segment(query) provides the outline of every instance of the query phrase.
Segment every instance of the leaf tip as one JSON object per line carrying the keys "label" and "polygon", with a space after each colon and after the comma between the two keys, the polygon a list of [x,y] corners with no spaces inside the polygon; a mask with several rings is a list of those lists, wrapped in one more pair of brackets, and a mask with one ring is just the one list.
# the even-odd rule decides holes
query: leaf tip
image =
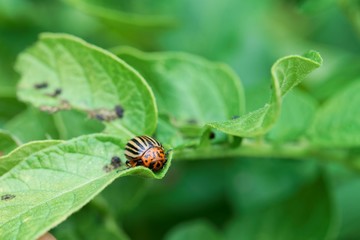
{"label": "leaf tip", "polygon": [[305,57],[315,62],[320,65],[322,65],[323,61],[322,57],[321,57],[320,53],[314,50],[310,50],[304,54],[302,55]]}

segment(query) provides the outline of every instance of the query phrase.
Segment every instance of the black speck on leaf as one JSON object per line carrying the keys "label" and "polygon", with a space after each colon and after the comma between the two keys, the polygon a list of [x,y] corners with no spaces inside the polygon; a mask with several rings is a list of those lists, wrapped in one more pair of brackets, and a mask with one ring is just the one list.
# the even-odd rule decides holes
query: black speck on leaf
{"label": "black speck on leaf", "polygon": [[15,195],[11,194],[6,194],[1,196],[1,200],[4,201],[10,200],[16,197]]}
{"label": "black speck on leaf", "polygon": [[121,159],[117,156],[113,156],[115,157],[112,157],[111,161],[111,165],[115,168],[118,168],[121,164]]}
{"label": "black speck on leaf", "polygon": [[55,97],[56,97],[62,93],[62,89],[58,88],[56,89],[55,90],[52,96]]}
{"label": "black speck on leaf", "polygon": [[195,119],[191,119],[187,120],[187,123],[190,124],[194,125],[197,124],[197,120]]}
{"label": "black speck on leaf", "polygon": [[96,114],[95,117],[97,119],[101,121],[104,121],[105,120],[104,116],[100,114]]}
{"label": "black speck on leaf", "polygon": [[122,106],[118,105],[116,105],[114,109],[116,114],[119,118],[123,118],[124,112],[124,108],[123,110]]}
{"label": "black speck on leaf", "polygon": [[48,87],[48,83],[44,82],[43,83],[39,83],[34,85],[34,88],[39,89],[47,88]]}

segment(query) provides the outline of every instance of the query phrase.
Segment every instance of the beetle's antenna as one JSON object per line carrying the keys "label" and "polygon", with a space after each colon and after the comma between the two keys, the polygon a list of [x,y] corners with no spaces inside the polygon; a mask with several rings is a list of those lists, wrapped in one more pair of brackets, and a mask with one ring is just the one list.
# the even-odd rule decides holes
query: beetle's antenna
{"label": "beetle's antenna", "polygon": [[173,151],[173,149],[170,149],[166,151],[165,155],[168,156],[169,153]]}

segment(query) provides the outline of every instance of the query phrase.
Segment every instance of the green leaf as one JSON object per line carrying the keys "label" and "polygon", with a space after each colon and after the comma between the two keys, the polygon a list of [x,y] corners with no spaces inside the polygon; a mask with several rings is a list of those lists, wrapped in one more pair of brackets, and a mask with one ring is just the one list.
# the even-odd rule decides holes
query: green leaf
{"label": "green leaf", "polygon": [[181,133],[171,122],[171,118],[164,114],[159,114],[158,125],[156,132],[156,136],[161,142],[165,142],[172,145],[173,146],[178,146],[184,143],[182,134]]}
{"label": "green leaf", "polygon": [[34,108],[30,107],[16,116],[5,124],[4,128],[10,132],[15,136],[23,143],[25,143],[34,140],[53,139],[57,139],[59,136],[58,130],[54,124],[52,116],[42,112]]}
{"label": "green leaf", "polygon": [[39,140],[52,138],[53,139],[69,139],[83,135],[100,132],[103,130],[104,126],[98,121],[93,119],[89,119],[84,113],[78,111],[72,110],[61,111],[54,114],[50,115],[34,108],[29,108],[17,116],[6,123],[5,128],[11,132],[21,140],[21,142],[28,142],[34,140]]}
{"label": "green leaf", "polygon": [[317,112],[313,123],[309,131],[309,137],[313,143],[324,146],[351,147],[360,145],[360,98],[359,94],[360,88],[360,81],[355,81],[341,90],[321,107]]}
{"label": "green leaf", "polygon": [[286,97],[283,102],[280,116],[278,120],[268,134],[268,138],[273,141],[278,142],[293,141],[303,136],[307,131],[312,122],[316,112],[317,105],[312,97],[302,92],[293,90]]}
{"label": "green leaf", "polygon": [[195,239],[193,240],[198,239],[217,240],[222,239],[222,238],[218,231],[212,224],[205,220],[192,220],[194,221],[179,224],[179,225],[170,230],[167,234],[164,239],[167,240],[176,240],[191,239],[189,240]]}
{"label": "green leaf", "polygon": [[[21,80],[18,87],[18,97],[22,100],[30,103],[39,108],[50,111],[72,108],[86,112],[90,116],[103,119],[106,126],[114,133],[129,137],[136,135],[153,133],[157,123],[157,111],[153,95],[145,80],[132,68],[112,54],[95,46],[89,44],[78,38],[68,35],[67,34],[41,34],[38,42],[19,56],[16,67],[21,76]],[[117,106],[124,110],[123,117],[118,117],[115,110]]]}
{"label": "green leaf", "polygon": [[105,32],[102,34],[110,34],[110,39],[114,40],[114,37],[122,41],[127,40],[132,44],[139,44],[143,46],[154,46],[155,42],[154,40],[158,38],[160,33],[165,30],[175,26],[177,20],[172,13],[168,11],[174,4],[167,1],[160,1],[147,3],[123,1],[107,1],[105,2],[97,0],[63,0],[70,5],[96,18],[103,24]]}
{"label": "green leaf", "polygon": [[161,8],[167,8],[168,3],[164,1],[145,6],[139,3],[135,4],[130,2],[113,2],[109,1],[105,3],[101,1],[97,0],[83,1],[85,0],[64,0],[68,3],[83,10],[84,11],[96,16],[104,19],[113,21],[113,23],[119,24],[119,27],[126,26],[137,26],[145,28],[148,27],[162,27],[172,25],[174,22],[174,18],[170,14],[166,15],[161,13]]}
{"label": "green leaf", "polygon": [[10,152],[12,149],[16,148],[19,144],[18,140],[8,132],[1,129],[0,130],[0,157],[6,153]]}
{"label": "green leaf", "polygon": [[[83,206],[115,179],[122,176],[135,175],[159,179],[164,177],[171,163],[171,152],[169,157],[168,162],[160,172],[156,173],[145,167],[127,168],[124,163],[125,158],[123,152],[126,142],[120,138],[99,134],[95,134],[81,137],[46,148],[26,157],[18,164],[0,178],[0,195],[3,196],[0,202],[0,224],[2,228],[0,239],[35,239],[65,219],[71,214]],[[119,168],[111,170],[109,166],[112,156],[119,156],[123,163]]]}
{"label": "green leaf", "polygon": [[[358,224],[360,220],[360,207],[359,203],[360,199],[360,195],[359,191],[360,185],[360,181],[359,177],[354,174],[354,178],[348,178],[340,182],[336,188],[335,193],[341,216],[341,224],[340,231],[338,239],[357,239],[360,233],[360,230]],[[336,182],[339,182],[338,178]]]}
{"label": "green leaf", "polygon": [[72,110],[70,111],[63,111],[55,113],[53,116],[54,123],[59,133],[59,137],[62,139],[70,139],[76,137],[93,133],[103,132],[104,126],[100,122],[93,119],[89,119],[84,113],[77,111]]}
{"label": "green leaf", "polygon": [[61,143],[63,141],[57,140],[46,140],[42,141],[35,141],[22,145],[7,155],[2,157],[0,157],[0,176],[4,174],[17,165],[26,158],[35,153],[41,150],[54,145]]}
{"label": "green leaf", "polygon": [[250,213],[260,209],[263,209],[288,198],[299,188],[316,174],[318,169],[315,161],[292,161],[289,159],[264,158],[260,159],[248,158],[236,159],[237,163],[238,164],[230,166],[234,176],[229,182],[226,187],[230,202],[234,213],[241,214]]}
{"label": "green leaf", "polygon": [[252,137],[265,134],[267,132],[271,129],[277,120],[280,114],[282,99],[283,96],[302,81],[310,72],[317,68],[322,64],[322,60],[319,54],[311,51],[303,56],[297,56],[295,55],[282,58],[275,62],[271,69],[272,77],[272,93],[270,101],[263,107],[257,110],[248,113],[236,119],[218,122],[213,122],[208,124],[209,126],[224,132],[228,134],[245,137]]}
{"label": "green leaf", "polygon": [[[4,98],[0,97],[0,128],[3,122],[4,123],[8,121],[13,117],[19,113],[24,110],[25,106],[24,104],[20,102],[15,98]],[[2,90],[3,86],[0,82],[0,84]]]}
{"label": "green leaf", "polygon": [[[71,216],[64,222],[50,232],[58,239],[74,240],[83,239],[85,235],[87,240],[111,239],[118,240],[128,240],[130,239],[123,231],[120,227],[117,221],[110,215],[102,209],[97,207],[92,201],[82,209]],[[99,227],[99,223],[101,224]]]}
{"label": "green leaf", "polygon": [[358,34],[360,33],[360,11],[359,2],[356,0],[343,0],[339,2],[341,4],[342,10],[346,13],[345,15],[349,18],[349,22],[353,25],[353,27]]}
{"label": "green leaf", "polygon": [[171,52],[145,53],[129,47],[122,47],[113,50],[117,55],[139,71],[147,80],[155,94],[159,112],[164,113],[171,117],[177,125],[191,124],[196,125],[202,125],[210,121],[216,121],[225,120],[243,114],[245,105],[243,89],[240,80],[231,68],[224,64],[211,62],[197,56],[179,52]]}
{"label": "green leaf", "polygon": [[240,239],[238,238],[257,240],[270,240],[272,239],[283,240],[293,239],[291,240],[316,239],[335,239],[337,227],[337,217],[329,187],[323,174],[319,174],[317,178],[311,182],[305,185],[295,194],[289,199],[267,210],[254,213],[250,213],[232,222],[227,229],[227,239]]}

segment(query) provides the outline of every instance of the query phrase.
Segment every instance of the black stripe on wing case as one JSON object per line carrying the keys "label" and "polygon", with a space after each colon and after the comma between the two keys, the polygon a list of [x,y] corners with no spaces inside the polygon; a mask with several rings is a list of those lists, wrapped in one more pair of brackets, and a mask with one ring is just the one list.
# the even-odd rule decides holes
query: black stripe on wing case
{"label": "black stripe on wing case", "polygon": [[158,145],[155,140],[150,137],[146,136],[142,136],[146,139],[147,139],[147,140],[151,146],[158,146]]}
{"label": "black stripe on wing case", "polygon": [[125,150],[126,151],[127,151],[133,154],[138,155],[139,155],[139,152],[131,148],[126,147]]}
{"label": "black stripe on wing case", "polygon": [[131,143],[137,144],[136,145],[137,147],[144,151],[145,149],[145,145],[144,147],[145,143],[144,145],[140,143],[139,138],[136,138],[132,139]]}

